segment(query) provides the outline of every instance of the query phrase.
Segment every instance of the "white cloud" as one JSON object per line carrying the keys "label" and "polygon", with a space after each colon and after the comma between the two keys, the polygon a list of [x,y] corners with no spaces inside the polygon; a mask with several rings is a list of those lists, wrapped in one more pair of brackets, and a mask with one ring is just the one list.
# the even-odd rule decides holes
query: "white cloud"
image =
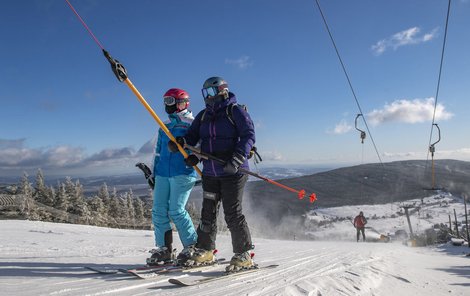
{"label": "white cloud", "polygon": [[277,151],[263,151],[262,154],[263,161],[280,161],[284,160],[284,159],[281,153]]}
{"label": "white cloud", "polygon": [[[368,121],[373,125],[376,125],[387,122],[392,122],[417,123],[431,121],[433,116],[434,108],[434,98],[426,98],[428,99],[400,100],[396,100],[390,104],[386,104],[382,109],[373,111],[367,114]],[[454,115],[444,109],[446,108],[441,104],[437,104],[436,109],[435,120],[448,120]]]}
{"label": "white cloud", "polygon": [[423,149],[424,152],[384,152],[383,151],[382,156],[389,159],[393,160],[416,159],[422,159],[426,157],[426,153]]}
{"label": "white cloud", "polygon": [[245,69],[252,66],[253,64],[249,56],[242,56],[239,58],[234,60],[230,59],[226,59],[225,62],[226,64],[230,64],[235,66],[239,68],[240,69]]}
{"label": "white cloud", "polygon": [[29,148],[25,146],[25,139],[8,140],[0,139],[0,172],[4,175],[9,175],[20,174],[24,171],[31,172],[39,168],[58,174],[65,174],[69,172],[80,174],[113,168],[117,169],[125,167],[133,167],[134,163],[143,159],[147,160],[151,154],[143,148],[136,153],[133,148],[129,147],[104,149],[101,151],[90,156],[86,156],[84,148],[63,145],[43,148]]}
{"label": "white cloud", "polygon": [[349,124],[347,122],[345,119],[343,119],[338,123],[336,124],[335,128],[331,131],[327,131],[327,133],[332,134],[344,134],[350,131],[353,127]]}
{"label": "white cloud", "polygon": [[420,27],[413,27],[406,30],[396,33],[389,37],[381,40],[371,47],[372,51],[377,55],[379,55],[386,51],[387,49],[391,48],[395,50],[402,46],[409,45],[417,44],[427,42],[435,38],[437,35],[438,27],[429,32],[422,35],[420,35]]}
{"label": "white cloud", "polygon": [[[402,160],[419,159],[423,159],[427,157],[428,151],[427,147],[423,147],[423,151],[417,152],[416,151],[412,152],[383,152],[382,155],[385,158],[389,160]],[[440,159],[453,159],[470,160],[470,148],[457,148],[459,149],[448,150],[444,150],[436,149],[435,156]]]}

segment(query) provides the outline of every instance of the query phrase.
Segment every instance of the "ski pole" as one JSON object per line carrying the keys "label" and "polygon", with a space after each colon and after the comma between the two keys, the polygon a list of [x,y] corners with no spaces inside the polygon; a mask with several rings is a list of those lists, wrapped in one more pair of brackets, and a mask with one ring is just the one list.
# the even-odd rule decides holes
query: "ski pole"
{"label": "ski pole", "polygon": [[[113,72],[116,76],[119,81],[126,83],[126,84],[136,96],[141,103],[147,110],[155,120],[161,128],[170,139],[172,141],[176,143],[179,150],[185,159],[189,156],[184,149],[176,141],[176,140],[167,127],[150,106],[145,99],[129,79],[125,68],[119,61],[112,58],[108,52],[104,48],[92,32],[78,13],[69,1],[70,0],[65,0],[71,9],[75,14],[85,28],[89,33],[99,47],[101,48],[104,55],[109,62],[111,66]],[[202,175],[202,173],[198,167],[194,165],[194,169],[199,173],[197,174]]]}
{"label": "ski pole", "polygon": [[[246,174],[250,175],[287,190],[298,194],[298,198],[301,199],[305,198],[306,191],[302,189],[303,190],[297,190],[282,184],[253,172],[242,168],[240,168],[239,171]],[[208,153],[203,152],[199,149],[195,147],[185,144],[184,148],[189,150],[204,159],[216,161],[220,164],[225,164],[225,161],[212,155]],[[309,197],[311,204],[317,199],[315,193],[312,193]]]}

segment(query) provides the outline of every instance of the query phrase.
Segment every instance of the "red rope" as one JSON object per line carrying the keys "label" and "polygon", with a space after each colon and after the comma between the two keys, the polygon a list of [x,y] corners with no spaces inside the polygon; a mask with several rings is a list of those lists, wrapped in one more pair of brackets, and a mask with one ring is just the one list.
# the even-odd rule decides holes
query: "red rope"
{"label": "red rope", "polygon": [[72,5],[68,0],[65,0],[75,14],[86,29],[95,41],[98,46],[103,50],[104,50],[104,48],[92,32],[81,17]]}

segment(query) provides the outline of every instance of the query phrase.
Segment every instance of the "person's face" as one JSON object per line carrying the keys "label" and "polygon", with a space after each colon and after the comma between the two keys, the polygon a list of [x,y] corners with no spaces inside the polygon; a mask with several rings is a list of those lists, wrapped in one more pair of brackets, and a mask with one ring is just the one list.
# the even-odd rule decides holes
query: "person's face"
{"label": "person's face", "polygon": [[181,111],[185,109],[186,109],[186,102],[181,102],[176,104],[177,110]]}

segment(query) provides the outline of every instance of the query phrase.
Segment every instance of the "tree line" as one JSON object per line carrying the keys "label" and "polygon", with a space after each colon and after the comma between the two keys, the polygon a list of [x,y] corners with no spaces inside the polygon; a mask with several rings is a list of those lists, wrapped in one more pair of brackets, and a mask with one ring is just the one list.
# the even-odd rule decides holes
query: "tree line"
{"label": "tree line", "polygon": [[[73,181],[71,177],[65,177],[64,182],[58,181],[55,186],[47,186],[42,170],[38,169],[34,183],[30,182],[28,174],[24,173],[17,187],[14,195],[16,202],[16,218],[53,222],[94,225],[98,226],[120,228],[151,229],[152,203],[152,195],[150,191],[148,196],[143,198],[134,195],[132,189],[118,193],[114,186],[111,190],[105,182],[99,187],[98,192],[89,197],[85,196],[83,186],[79,180]],[[199,215],[194,203],[188,203],[187,207],[193,220],[197,220]],[[0,214],[5,213],[4,208]],[[10,218],[12,217],[10,206]]]}

